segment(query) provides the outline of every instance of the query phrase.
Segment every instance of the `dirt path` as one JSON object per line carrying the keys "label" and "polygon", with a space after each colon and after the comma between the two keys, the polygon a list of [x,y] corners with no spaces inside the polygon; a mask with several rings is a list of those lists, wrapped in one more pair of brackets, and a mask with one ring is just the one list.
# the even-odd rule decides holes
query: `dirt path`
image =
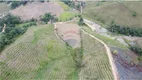
{"label": "dirt path", "polygon": [[55,22],[54,27],[54,32],[57,38],[63,42],[64,43],[63,39],[58,36],[56,24]]}
{"label": "dirt path", "polygon": [[101,40],[90,34],[81,29],[84,33],[89,35],[91,37],[102,43],[106,49],[109,60],[112,70],[113,76],[114,76],[114,80],[119,80],[119,77],[117,69],[114,63],[114,61],[109,47]]}
{"label": "dirt path", "polygon": [[6,24],[4,24],[4,26],[2,30],[2,32],[5,32]]}

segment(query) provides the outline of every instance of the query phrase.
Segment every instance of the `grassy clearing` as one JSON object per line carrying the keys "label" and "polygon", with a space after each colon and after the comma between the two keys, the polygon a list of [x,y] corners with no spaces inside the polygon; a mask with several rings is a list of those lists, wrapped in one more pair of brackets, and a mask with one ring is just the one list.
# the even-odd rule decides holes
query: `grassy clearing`
{"label": "grassy clearing", "polygon": [[85,25],[80,27],[82,28],[82,29],[91,34],[105,42],[107,45],[120,47],[121,48],[127,49],[127,47],[117,41],[104,36],[96,33],[91,30],[90,28]]}
{"label": "grassy clearing", "polygon": [[83,51],[84,51],[83,55],[83,59],[82,64],[83,62],[83,68],[82,66],[81,71],[79,75],[80,76],[80,80],[84,79],[89,80],[113,80],[113,76],[111,71],[111,67],[109,63],[109,61],[107,55],[107,54],[103,45],[104,44],[102,44],[89,36],[90,35],[84,34],[82,31],[82,35]]}
{"label": "grassy clearing", "polygon": [[63,12],[59,17],[59,21],[65,21],[70,20],[77,16],[77,13],[69,12]]}
{"label": "grassy clearing", "polygon": [[[29,28],[26,33],[17,40],[7,48],[3,51],[1,56],[5,56],[6,57],[4,61],[1,62],[0,67],[1,72],[0,79],[4,80],[5,79],[19,79],[17,80],[24,79],[48,79],[52,80],[59,79],[65,80],[69,78],[69,77],[72,78],[76,77],[78,75],[74,75],[75,71],[75,63],[70,53],[70,49],[69,51],[64,43],[63,43],[57,38],[56,37],[54,33],[54,29],[52,25],[46,25],[42,26],[34,26]],[[7,55],[4,55],[5,54]]]}
{"label": "grassy clearing", "polygon": [[140,2],[136,1],[136,2],[131,1],[127,1],[125,2],[87,2],[87,5],[85,9],[84,8],[83,16],[89,19],[96,21],[96,20],[104,24],[109,25],[111,25],[109,24],[113,21],[117,23],[115,24],[123,25],[121,26],[136,27],[142,27],[142,22],[141,24],[142,18],[142,13],[141,9],[142,5],[142,2]]}
{"label": "grassy clearing", "polygon": [[6,12],[10,10],[10,6],[9,8],[8,5],[5,3],[0,3],[0,13]]}
{"label": "grassy clearing", "polygon": [[59,1],[57,1],[59,4],[64,10],[65,11],[69,11],[71,8],[63,2]]}

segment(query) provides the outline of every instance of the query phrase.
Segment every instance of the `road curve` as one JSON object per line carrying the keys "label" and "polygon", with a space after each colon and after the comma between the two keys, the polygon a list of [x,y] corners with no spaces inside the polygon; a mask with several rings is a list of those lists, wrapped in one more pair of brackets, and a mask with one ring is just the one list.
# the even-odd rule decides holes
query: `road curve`
{"label": "road curve", "polygon": [[119,77],[117,69],[114,63],[114,61],[109,47],[101,40],[92,35],[88,33],[82,29],[81,29],[84,33],[95,39],[103,44],[106,49],[109,60],[109,62],[111,66],[112,71],[114,78],[114,80],[119,80]]}

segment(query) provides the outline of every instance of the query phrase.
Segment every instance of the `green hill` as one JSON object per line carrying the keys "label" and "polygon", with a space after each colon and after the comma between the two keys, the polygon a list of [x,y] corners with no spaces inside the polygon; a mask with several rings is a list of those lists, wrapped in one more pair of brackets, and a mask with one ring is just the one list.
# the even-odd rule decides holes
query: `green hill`
{"label": "green hill", "polygon": [[141,28],[142,26],[142,12],[141,8],[142,6],[142,2],[138,1],[133,2],[135,1],[118,2],[88,2],[90,1],[86,2],[86,5],[84,9],[83,10],[83,16],[88,19],[95,21],[98,21],[104,24],[109,25],[112,23],[110,22],[114,22],[119,25],[129,27],[136,27]]}

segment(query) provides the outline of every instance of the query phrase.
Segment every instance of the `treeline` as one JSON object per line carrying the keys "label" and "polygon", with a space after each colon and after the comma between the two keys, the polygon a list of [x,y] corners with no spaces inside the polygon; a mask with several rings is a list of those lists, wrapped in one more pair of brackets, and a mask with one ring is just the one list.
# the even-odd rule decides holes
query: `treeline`
{"label": "treeline", "polygon": [[[5,47],[6,46],[13,42],[14,41],[15,41],[18,36],[23,34],[27,29],[29,26],[36,25],[36,22],[29,22],[29,24],[24,25],[21,27],[15,26],[18,24],[22,24],[20,23],[24,24],[25,23],[21,21],[21,19],[10,14],[9,14],[4,17],[0,19],[0,28],[1,26],[0,35],[0,51],[2,51]],[[3,28],[4,24],[6,25],[5,32],[1,32],[2,28]]]}
{"label": "treeline", "polygon": [[109,31],[114,33],[127,35],[128,36],[137,36],[142,37],[142,28],[134,28],[126,27],[115,24],[111,24],[109,28],[108,29]]}

